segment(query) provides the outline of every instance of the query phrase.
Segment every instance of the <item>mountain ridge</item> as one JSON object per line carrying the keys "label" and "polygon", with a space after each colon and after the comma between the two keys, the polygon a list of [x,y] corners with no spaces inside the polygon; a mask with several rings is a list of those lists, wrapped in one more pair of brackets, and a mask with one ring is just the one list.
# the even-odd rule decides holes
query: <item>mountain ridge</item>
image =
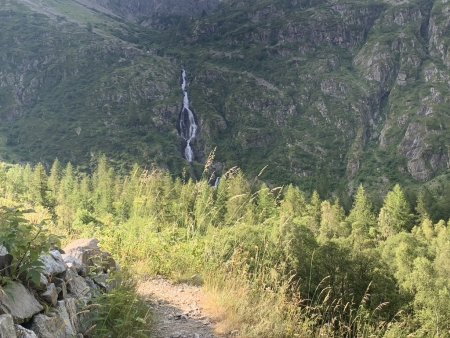
{"label": "mountain ridge", "polygon": [[[176,129],[182,98],[179,86],[182,65],[187,68],[193,109],[199,118],[200,135],[194,144],[198,166],[215,147],[218,167],[228,168],[237,165],[253,176],[268,164],[263,179],[275,184],[300,183],[308,190],[317,189],[322,195],[330,191],[353,191],[359,181],[385,192],[397,181],[413,188],[423,184],[444,186],[450,165],[448,127],[449,57],[445,52],[450,42],[445,33],[449,18],[444,1],[404,1],[400,3],[384,1],[323,1],[313,4],[309,1],[222,1],[178,3],[181,9],[168,12],[155,1],[146,2],[147,13],[137,2],[103,1],[77,1],[27,0],[29,9],[47,7],[55,12],[51,23],[44,23],[49,14],[38,19],[18,5],[20,1],[6,1],[16,7],[14,15],[28,16],[28,22],[17,31],[33,26],[33,20],[40,20],[43,34],[69,45],[75,43],[70,36],[73,31],[84,40],[73,50],[59,49],[60,65],[24,73],[48,78],[54,72],[56,80],[46,88],[39,77],[34,87],[31,82],[20,87],[28,115],[22,117],[18,104],[0,108],[0,112],[11,124],[3,133],[3,159],[49,162],[55,157],[77,163],[88,162],[95,153],[105,153],[119,164],[137,162],[165,167],[176,173],[187,165],[182,159],[181,142]],[[38,125],[41,120],[51,125],[50,130],[18,136],[31,125]],[[30,66],[12,63],[9,75],[26,78],[20,69]],[[79,100],[66,94],[77,87],[84,89],[78,94],[87,100]],[[75,59],[74,73],[85,70],[84,75],[71,74],[67,59]],[[51,130],[60,131],[60,139],[46,140]],[[15,45],[3,40],[2,44],[13,54]],[[0,87],[7,93],[8,82],[0,77]],[[65,27],[64,38],[53,27]],[[21,41],[29,41],[28,33],[22,32]],[[43,55],[51,55],[54,51],[41,48]],[[39,58],[32,51],[29,63]],[[33,49],[25,44],[19,46],[28,52]],[[14,19],[1,23],[3,29]],[[75,112],[79,119],[67,118]],[[101,11],[89,8],[102,5]],[[89,40],[93,47],[85,49]],[[184,5],[192,8],[183,12]],[[52,96],[56,89],[61,95]]]}

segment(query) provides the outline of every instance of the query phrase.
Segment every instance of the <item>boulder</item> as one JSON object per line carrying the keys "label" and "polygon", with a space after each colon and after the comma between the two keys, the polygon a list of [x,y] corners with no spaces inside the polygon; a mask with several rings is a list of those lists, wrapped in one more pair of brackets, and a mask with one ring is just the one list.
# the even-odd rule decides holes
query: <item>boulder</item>
{"label": "boulder", "polygon": [[44,268],[43,273],[48,276],[52,276],[59,275],[63,274],[67,269],[67,266],[64,261],[61,254],[58,250],[52,250],[49,254],[41,255],[40,259],[44,265]]}
{"label": "boulder", "polygon": [[80,328],[80,325],[78,317],[77,310],[76,300],[73,298],[67,298],[65,301],[65,305],[68,313],[71,324],[76,333],[77,332],[78,332]]}
{"label": "boulder", "polygon": [[[64,327],[66,336],[69,337],[75,337],[77,333],[76,330],[73,325],[73,321],[70,315],[66,306],[66,301],[62,300],[63,301],[58,301],[58,305],[56,309],[57,312],[59,317],[63,319],[64,323]],[[76,308],[75,310],[75,316],[76,314]]]}
{"label": "boulder", "polygon": [[0,294],[0,313],[8,313],[12,315],[14,322],[19,324],[24,322],[32,318],[32,316],[42,311],[43,308],[36,299],[22,284],[15,282],[10,282]]}
{"label": "boulder", "polygon": [[105,272],[117,269],[117,265],[115,261],[110,254],[105,252],[101,251],[98,245],[99,241],[95,239],[82,239],[75,241],[71,243],[63,249],[65,253],[65,259],[70,262],[75,262],[78,266],[81,261],[81,265],[84,265],[90,268],[90,270]]}
{"label": "boulder", "polygon": [[53,306],[56,306],[58,298],[58,291],[54,283],[52,283],[48,285],[46,291],[44,292],[40,295],[44,301]]}
{"label": "boulder", "polygon": [[55,315],[51,317],[41,314],[34,317],[31,325],[31,329],[36,333],[39,338],[73,338],[77,336],[74,334],[68,334],[65,320],[59,315]]}
{"label": "boulder", "polygon": [[86,276],[87,273],[86,268],[79,259],[72,256],[66,254],[62,254],[62,257],[68,268],[73,270],[77,272],[78,274],[82,276]]}
{"label": "boulder", "polygon": [[68,289],[68,292],[76,298],[82,300],[86,303],[92,298],[91,291],[89,287],[84,278],[80,277],[77,273],[71,270],[68,270],[66,276],[66,281]]}
{"label": "boulder", "polygon": [[0,315],[0,338],[17,338],[16,333],[15,331],[13,318],[12,316],[8,314],[3,314],[5,315]]}
{"label": "boulder", "polygon": [[15,325],[15,327],[17,338],[38,338],[38,336],[34,332],[23,327],[19,325]]}

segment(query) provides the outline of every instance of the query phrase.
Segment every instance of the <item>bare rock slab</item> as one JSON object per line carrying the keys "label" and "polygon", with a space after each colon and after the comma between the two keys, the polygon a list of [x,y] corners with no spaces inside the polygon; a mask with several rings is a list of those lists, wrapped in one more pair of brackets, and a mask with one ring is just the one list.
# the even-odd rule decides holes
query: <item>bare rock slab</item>
{"label": "bare rock slab", "polygon": [[106,252],[101,251],[98,245],[99,241],[94,238],[90,239],[83,239],[77,240],[73,242],[66,246],[63,250],[65,252],[64,259],[70,264],[76,267],[80,267],[80,263],[92,269],[93,268],[96,270],[100,269],[104,272],[115,270],[118,268],[117,264],[110,254]]}
{"label": "bare rock slab", "polygon": [[71,270],[68,270],[66,276],[66,281],[68,289],[69,294],[80,300],[84,301],[86,304],[92,297],[91,290],[87,283],[85,279],[81,277],[75,272]]}
{"label": "bare rock slab", "polygon": [[8,314],[3,314],[5,315],[0,315],[0,338],[17,338],[16,333],[15,331],[13,318],[12,316]]}
{"label": "bare rock slab", "polygon": [[65,301],[59,301],[56,309],[58,313],[59,317],[63,319],[64,323],[64,327],[66,336],[69,337],[75,337],[77,333],[74,328],[73,324],[68,312]]}
{"label": "bare rock slab", "polygon": [[39,338],[75,338],[77,335],[68,333],[68,331],[66,327],[66,323],[62,317],[58,315],[51,316],[53,317],[40,314],[33,318],[31,329],[36,333]]}
{"label": "bare rock slab", "polygon": [[34,332],[23,327],[19,325],[15,325],[15,327],[17,338],[38,338],[38,336]]}
{"label": "bare rock slab", "polygon": [[59,275],[63,273],[67,270],[67,266],[64,261],[60,252],[56,250],[52,250],[49,254],[42,255],[40,258],[44,266],[44,270],[43,273],[48,276],[50,276]]}
{"label": "bare rock slab", "polygon": [[24,322],[32,318],[36,314],[42,311],[43,308],[36,299],[22,284],[15,282],[11,282],[0,294],[0,313],[11,314],[14,320],[14,322],[19,324]]}

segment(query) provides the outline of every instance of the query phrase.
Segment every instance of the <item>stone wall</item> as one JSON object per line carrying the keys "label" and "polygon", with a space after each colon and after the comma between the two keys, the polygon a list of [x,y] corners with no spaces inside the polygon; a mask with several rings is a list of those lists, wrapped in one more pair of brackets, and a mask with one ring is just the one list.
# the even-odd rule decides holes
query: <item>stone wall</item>
{"label": "stone wall", "polygon": [[[83,239],[72,243],[62,250],[53,250],[41,257],[44,267],[38,284],[13,281],[0,288],[0,338],[73,338],[88,337],[93,325],[92,314],[95,307],[93,300],[101,294],[108,291],[113,286],[108,282],[110,272],[119,269],[111,255],[100,250],[96,239]],[[0,251],[0,261],[8,261],[10,254],[1,246]]]}

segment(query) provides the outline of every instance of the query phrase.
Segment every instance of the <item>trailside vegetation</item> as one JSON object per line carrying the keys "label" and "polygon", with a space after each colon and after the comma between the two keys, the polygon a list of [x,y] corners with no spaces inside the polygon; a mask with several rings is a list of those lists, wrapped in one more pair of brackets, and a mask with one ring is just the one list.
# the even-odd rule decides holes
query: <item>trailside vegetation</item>
{"label": "trailside vegetation", "polygon": [[411,337],[450,337],[450,234],[448,220],[431,221],[423,196],[419,196],[416,206],[410,206],[400,186],[396,185],[386,196],[380,210],[375,210],[363,186],[359,187],[354,195],[352,208],[346,213],[338,199],[322,200],[317,192],[309,196],[296,186],[269,187],[257,179],[248,180],[238,168],[230,169],[222,178],[217,189],[210,185],[210,167],[206,167],[200,180],[177,178],[162,170],[147,171],[135,165],[128,174],[119,175],[102,156],[92,174],[80,172],[70,164],[62,165],[56,160],[48,173],[42,165],[0,165],[0,205],[10,208],[20,204],[34,209],[33,221],[37,223],[47,219],[51,233],[70,239],[88,236],[98,237],[104,247],[116,257],[124,268],[138,278],[162,274],[176,280],[203,283],[226,319],[221,323],[222,331],[238,330],[241,337]]}

